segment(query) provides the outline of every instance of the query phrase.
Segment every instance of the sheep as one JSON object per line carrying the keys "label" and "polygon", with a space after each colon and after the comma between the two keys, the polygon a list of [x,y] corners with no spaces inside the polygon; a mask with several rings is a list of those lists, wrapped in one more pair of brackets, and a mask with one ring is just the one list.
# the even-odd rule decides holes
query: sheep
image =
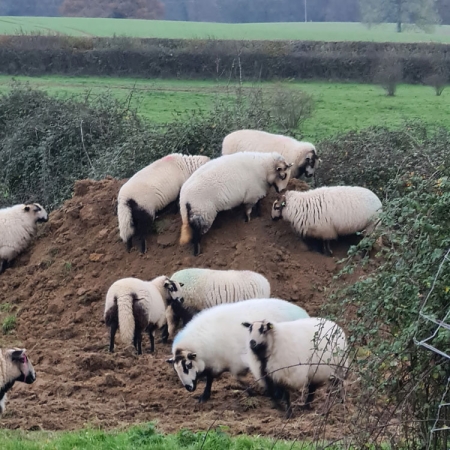
{"label": "sheep", "polygon": [[223,156],[212,160],[201,167],[185,182],[180,191],[180,210],[182,218],[182,227],[180,241],[180,245],[185,245],[192,241],[194,245],[194,256],[198,255],[200,251],[200,239],[211,227],[219,211],[229,210],[243,203],[246,208],[246,222],[250,220],[250,215],[253,208],[267,193],[269,187],[273,185],[278,193],[286,188],[290,177],[291,164],[286,163],[285,159],[277,153],[267,154],[252,152]]}
{"label": "sheep", "polygon": [[288,191],[273,203],[271,216],[274,221],[282,218],[290,222],[294,229],[303,237],[315,238],[322,241],[324,253],[331,257],[330,240],[336,239],[340,236],[353,234],[362,231],[366,234],[371,233],[378,224],[378,216],[382,209],[381,200],[370,190],[362,187],[346,186],[336,186],[332,187],[323,187],[304,192],[294,191]]}
{"label": "sheep", "polygon": [[121,188],[118,195],[118,217],[120,236],[127,246],[127,250],[131,252],[132,240],[135,235],[139,241],[141,254],[146,252],[146,239],[157,212],[176,200],[183,184],[198,168],[210,160],[209,157],[197,155],[191,156],[175,153],[166,156],[154,162],[133,175]]}
{"label": "sheep", "polygon": [[183,308],[179,308],[177,313],[175,310],[180,302],[174,302],[168,307],[172,309],[170,316],[173,322],[168,318],[169,330],[174,327],[181,317],[184,326],[192,319],[193,315],[204,309],[223,303],[232,303],[243,300],[261,298],[269,298],[271,293],[271,289],[269,281],[263,276],[255,272],[246,270],[216,270],[197,268],[188,268],[176,272],[169,278],[182,284],[183,302]]}
{"label": "sheep", "polygon": [[151,345],[150,352],[154,352],[154,333],[156,328],[163,328],[163,343],[167,343],[167,321],[165,313],[167,306],[174,300],[180,300],[181,285],[165,276],[161,276],[147,282],[136,278],[127,278],[121,279],[112,284],[107,293],[104,314],[104,319],[106,326],[110,327],[110,342],[109,351],[113,353],[115,335],[118,328],[120,329],[120,336],[123,344],[133,344],[138,354],[142,354],[142,333],[145,329],[148,333]]}
{"label": "sheep", "polygon": [[279,323],[273,323],[266,320],[251,323],[245,322],[241,324],[249,330],[249,338],[247,342],[251,351],[249,359],[250,371],[257,380],[264,379],[269,393],[273,400],[278,400],[280,392],[286,403],[286,414],[288,418],[292,415],[292,409],[290,403],[289,389],[302,389],[308,386],[308,391],[304,409],[311,409],[311,404],[318,388],[328,383],[330,387],[339,385],[342,393],[342,383],[347,373],[347,345],[344,331],[335,323],[329,320],[318,318],[304,318],[299,320]]}
{"label": "sheep", "polygon": [[36,375],[33,366],[26,353],[26,349],[11,348],[13,349],[0,349],[0,416],[5,412],[6,406],[7,392],[12,388],[16,381],[31,384],[36,380]]}
{"label": "sheep", "polygon": [[261,320],[266,317],[273,321],[283,321],[296,320],[303,317],[308,317],[306,311],[296,305],[280,299],[272,298],[268,299],[252,299],[230,304],[222,304],[202,311],[197,315],[175,337],[172,348],[172,357],[166,361],[172,364],[180,380],[187,391],[192,392],[196,390],[199,378],[206,377],[206,386],[203,393],[199,398],[200,403],[206,402],[210,398],[213,379],[217,377],[224,372],[229,371],[234,376],[238,378],[249,369],[247,334],[241,325],[242,319],[253,320]]}
{"label": "sheep", "polygon": [[0,274],[2,274],[10,264],[22,251],[26,249],[37,230],[37,222],[48,222],[48,215],[44,208],[37,202],[32,204],[19,204],[8,208],[0,209]]}
{"label": "sheep", "polygon": [[293,163],[291,174],[291,178],[299,178],[303,175],[308,178],[313,176],[321,161],[318,157],[315,146],[311,143],[297,140],[287,136],[269,133],[264,131],[243,129],[233,132],[227,135],[224,139],[222,145],[222,155],[232,154],[238,152],[264,152],[262,153],[276,152],[282,155],[288,163]]}

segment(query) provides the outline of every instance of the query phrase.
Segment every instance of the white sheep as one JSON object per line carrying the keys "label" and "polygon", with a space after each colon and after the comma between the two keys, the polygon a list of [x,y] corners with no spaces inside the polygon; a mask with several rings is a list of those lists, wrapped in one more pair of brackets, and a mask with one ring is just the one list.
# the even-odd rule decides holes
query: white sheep
{"label": "white sheep", "polygon": [[[172,300],[180,300],[180,284],[171,280],[165,276],[161,276],[147,282],[136,278],[127,278],[121,279],[112,284],[107,293],[104,314],[105,323],[110,329],[110,352],[114,352],[114,341],[116,332],[119,327],[121,340],[125,344],[134,344],[138,354],[142,354],[142,331],[148,331],[151,347],[150,351],[154,352],[154,335],[156,328],[167,328],[166,309]],[[163,342],[167,342],[168,334],[163,329]]]}
{"label": "white sheep", "polygon": [[266,320],[241,324],[249,330],[248,344],[251,351],[249,368],[256,380],[264,379],[270,396],[276,401],[280,395],[286,400],[286,412],[289,418],[292,413],[289,394],[289,389],[303,390],[306,386],[308,390],[305,406],[309,410],[317,389],[324,385],[335,386],[339,385],[342,392],[342,383],[347,373],[347,345],[344,331],[334,322],[319,318],[306,318],[298,320],[280,323],[273,323]]}
{"label": "white sheep", "polygon": [[136,236],[140,244],[140,249],[143,254],[146,250],[146,237],[150,231],[157,212],[176,200],[183,184],[196,170],[211,159],[205,156],[191,156],[174,153],[166,156],[154,162],[133,175],[121,188],[118,195],[118,216],[120,235],[121,239],[127,244],[127,250],[131,250],[133,237]]}
{"label": "white sheep", "polygon": [[6,408],[5,403],[6,405],[7,392],[12,388],[16,381],[31,384],[36,380],[36,375],[33,366],[26,353],[25,349],[12,348],[14,349],[0,349],[0,416],[4,413]]}
{"label": "white sheep", "polygon": [[37,202],[32,204],[21,204],[6,208],[0,210],[0,275],[4,272],[9,264],[24,250],[26,249],[36,232],[38,222],[48,222],[48,215],[44,208]]}
{"label": "white sheep", "polygon": [[271,289],[269,281],[262,275],[252,271],[244,270],[217,270],[197,268],[191,268],[178,271],[171,276],[171,280],[176,281],[183,285],[182,290],[183,301],[182,316],[174,310],[178,307],[178,302],[174,302],[168,307],[173,311],[167,315],[168,319],[169,330],[174,329],[179,319],[183,319],[183,325],[186,325],[193,315],[202,310],[224,303],[233,303],[243,300],[261,298],[269,298],[271,293]]}
{"label": "white sheep", "polygon": [[290,176],[291,164],[287,164],[284,158],[276,153],[267,154],[252,152],[223,156],[213,160],[200,167],[185,183],[180,190],[180,210],[183,222],[181,231],[180,244],[185,245],[192,241],[194,245],[194,255],[198,255],[200,250],[200,239],[211,227],[216,217],[218,212],[231,209],[244,203],[246,210],[246,221],[250,220],[251,211],[261,198],[265,197],[270,186],[274,186],[277,192],[286,189]]}
{"label": "white sheep", "polygon": [[237,378],[249,369],[249,350],[246,330],[241,325],[242,320],[248,320],[253,321],[268,318],[275,322],[295,320],[309,316],[305,310],[293,304],[283,300],[272,298],[268,299],[253,299],[230,304],[222,304],[202,311],[191,320],[175,337],[172,348],[173,357],[166,361],[172,364],[184,387],[190,392],[195,391],[200,377],[206,377],[206,387],[198,402],[205,402],[210,398],[213,379],[222,373],[228,371]]}
{"label": "white sheep", "polygon": [[233,132],[227,135],[224,139],[222,145],[222,155],[232,154],[238,152],[261,152],[265,153],[276,152],[282,155],[288,163],[293,163],[291,174],[291,178],[299,178],[302,174],[307,177],[311,177],[315,174],[315,170],[319,167],[320,163],[315,146],[311,143],[297,140],[291,137],[257,130],[251,130],[246,129]]}
{"label": "white sheep", "polygon": [[272,220],[284,219],[290,222],[294,229],[303,237],[315,238],[323,241],[323,252],[331,256],[330,240],[336,239],[340,236],[354,234],[363,230],[365,234],[371,233],[377,224],[378,216],[382,209],[381,200],[370,190],[362,187],[346,186],[335,186],[333,187],[323,187],[303,192],[295,191],[288,191],[272,204]]}

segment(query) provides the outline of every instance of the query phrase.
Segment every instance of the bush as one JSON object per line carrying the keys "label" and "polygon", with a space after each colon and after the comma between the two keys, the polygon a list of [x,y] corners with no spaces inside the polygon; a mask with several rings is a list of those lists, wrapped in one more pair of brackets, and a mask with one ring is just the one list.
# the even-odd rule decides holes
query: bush
{"label": "bush", "polygon": [[314,100],[312,96],[302,91],[296,90],[291,90],[277,87],[271,99],[271,109],[277,125],[282,131],[289,131],[298,130],[303,124],[305,120],[311,116],[314,109]]}
{"label": "bush", "polygon": [[425,84],[434,88],[437,96],[440,96],[448,83],[448,76],[446,73],[440,72],[441,73],[436,73],[429,76],[425,78],[424,82]]}
{"label": "bush", "polygon": [[129,99],[120,102],[108,94],[96,96],[86,94],[82,103],[73,98],[60,99],[51,97],[44,92],[32,90],[17,83],[8,94],[0,97],[0,207],[31,201],[39,201],[51,210],[60,204],[71,195],[74,181],[86,178],[100,179],[108,175],[121,178],[128,177],[155,160],[169,153],[178,152],[190,154],[202,154],[213,157],[220,154],[223,137],[234,130],[244,128],[275,129],[276,122],[267,106],[267,100],[262,91],[257,89],[229,91],[227,95],[218,96],[211,111],[195,111],[177,115],[172,122],[164,125],[142,122],[135,111],[129,108]]}
{"label": "bush", "polygon": [[[334,317],[346,328],[356,354],[353,369],[360,378],[361,388],[357,402],[357,412],[350,420],[354,424],[355,442],[363,447],[380,439],[390,439],[391,448],[428,449],[427,444],[432,441],[431,430],[439,413],[439,405],[443,397],[450,374],[449,362],[445,357],[418,344],[423,340],[441,352],[450,354],[450,333],[447,329],[436,327],[440,320],[448,320],[450,261],[446,259],[450,246],[450,157],[448,153],[450,134],[444,129],[428,135],[419,127],[411,130],[407,127],[395,134],[399,137],[409,136],[409,140],[401,140],[402,152],[407,153],[402,162],[396,160],[396,152],[389,162],[396,165],[396,170],[385,174],[389,178],[384,185],[382,224],[375,235],[363,239],[358,246],[351,249],[348,262],[340,276],[352,273],[359,275],[355,283],[337,292],[331,299],[326,314],[334,313]],[[370,168],[369,173],[384,172],[387,165],[384,158],[379,158],[378,146],[393,142],[393,132],[379,130],[377,132],[378,145],[371,148],[372,133],[366,134],[366,163]],[[384,236],[389,245],[382,249],[376,261],[363,256],[374,242],[378,235]],[[445,448],[445,433],[433,435],[433,449]],[[367,186],[378,190],[380,179],[368,177]],[[436,425],[440,427],[449,426],[442,415]],[[362,133],[358,144],[364,146]],[[343,180],[349,182],[344,171]]]}
{"label": "bush", "polygon": [[376,68],[373,80],[375,84],[379,84],[386,92],[387,96],[394,96],[398,85],[403,79],[403,64],[397,57],[393,56],[384,56],[381,60],[377,68]]}

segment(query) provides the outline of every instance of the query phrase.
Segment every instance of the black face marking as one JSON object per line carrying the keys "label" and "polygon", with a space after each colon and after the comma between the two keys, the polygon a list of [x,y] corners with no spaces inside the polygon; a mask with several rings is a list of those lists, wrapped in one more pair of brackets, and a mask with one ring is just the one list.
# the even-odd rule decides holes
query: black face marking
{"label": "black face marking", "polygon": [[193,363],[191,362],[187,362],[184,358],[182,361],[183,372],[186,374],[188,374],[190,369],[192,369],[193,365]]}
{"label": "black face marking", "polygon": [[34,204],[35,207],[34,212],[38,212],[42,210],[42,209],[38,204]]}

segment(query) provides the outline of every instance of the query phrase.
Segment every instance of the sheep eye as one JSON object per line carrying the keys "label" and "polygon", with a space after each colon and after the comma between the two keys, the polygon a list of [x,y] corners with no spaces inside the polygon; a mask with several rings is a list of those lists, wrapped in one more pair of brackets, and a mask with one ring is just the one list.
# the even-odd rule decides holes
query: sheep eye
{"label": "sheep eye", "polygon": [[192,369],[193,363],[191,362],[187,364],[186,363],[186,367],[188,370]]}

